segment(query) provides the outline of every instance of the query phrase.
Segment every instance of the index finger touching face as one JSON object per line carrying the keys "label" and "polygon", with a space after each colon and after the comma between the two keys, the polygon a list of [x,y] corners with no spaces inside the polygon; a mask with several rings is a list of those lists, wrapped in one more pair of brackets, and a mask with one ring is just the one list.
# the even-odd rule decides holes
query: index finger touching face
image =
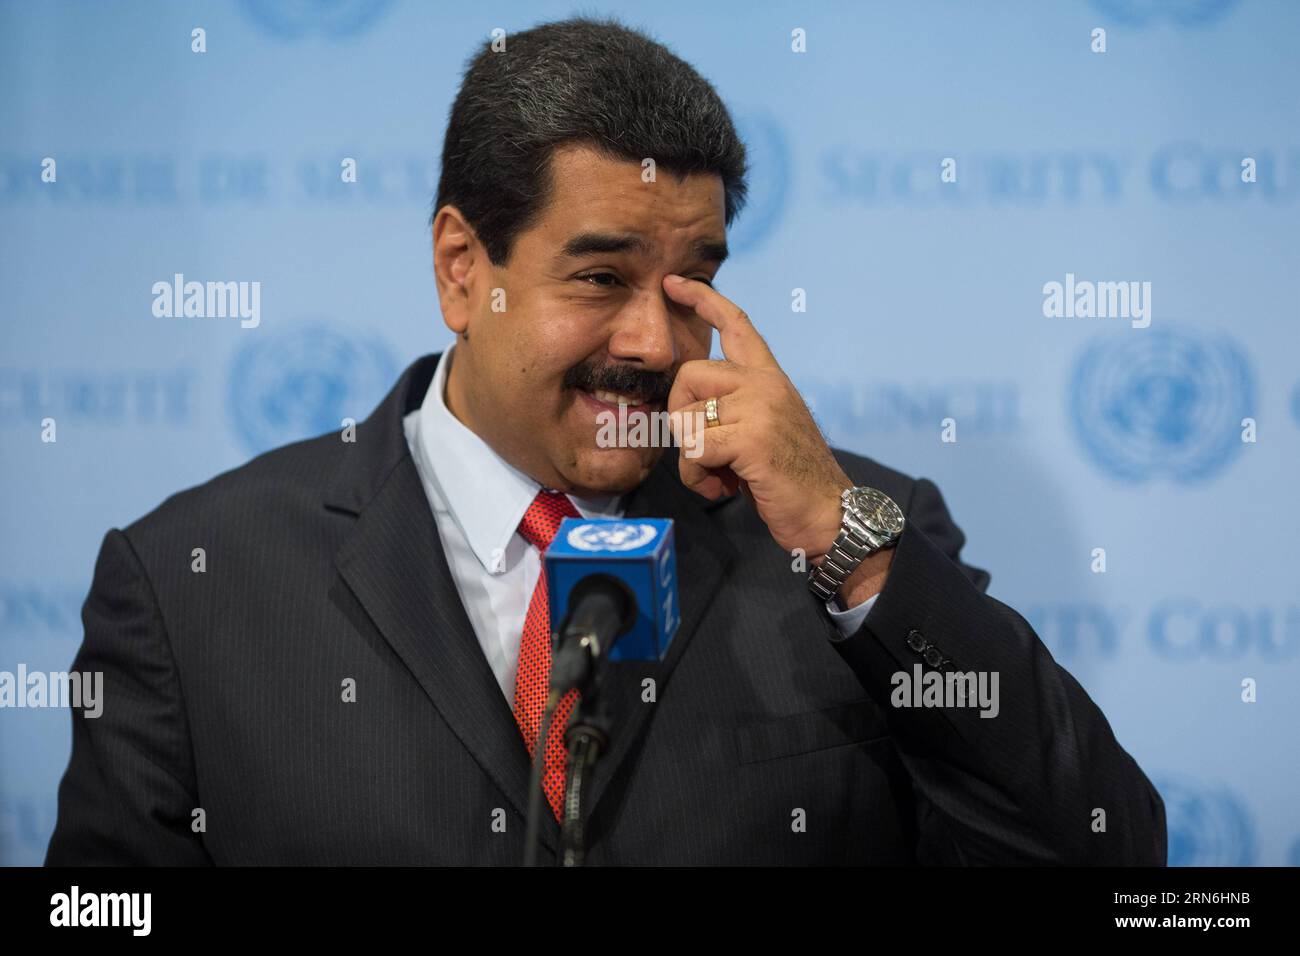
{"label": "index finger touching face", "polygon": [[663,286],[667,294],[676,302],[692,309],[719,333],[721,347],[726,358],[739,365],[750,367],[778,367],[776,360],[762,337],[758,332],[743,309],[703,282],[672,274],[664,277]]}

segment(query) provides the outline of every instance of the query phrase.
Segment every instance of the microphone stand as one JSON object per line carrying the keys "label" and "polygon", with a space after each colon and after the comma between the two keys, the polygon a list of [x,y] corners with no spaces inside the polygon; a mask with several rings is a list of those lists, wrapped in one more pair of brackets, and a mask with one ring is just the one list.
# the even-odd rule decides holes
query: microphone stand
{"label": "microphone stand", "polygon": [[609,748],[611,721],[601,693],[604,670],[604,659],[598,661],[585,682],[580,687],[580,697],[565,735],[565,740],[569,755],[566,776],[566,785],[562,808],[560,861],[564,867],[582,866],[585,860],[585,826],[583,802],[596,762]]}
{"label": "microphone stand", "polygon": [[576,688],[580,696],[564,736],[569,755],[566,772],[566,784],[561,813],[561,851],[557,861],[568,867],[582,865],[585,855],[583,797],[595,763],[608,747],[612,722],[601,695],[605,656],[609,648],[631,625],[637,604],[625,584],[607,575],[592,575],[580,583],[571,596],[573,604],[562,626],[552,635],[553,651],[548,697],[532,767],[524,865],[535,866],[539,830],[545,742],[549,733],[549,720],[563,695]]}
{"label": "microphone stand", "polygon": [[551,721],[562,696],[575,689],[579,695],[564,735],[568,755],[565,791],[561,808],[561,844],[556,864],[567,866],[581,866],[585,856],[585,836],[583,818],[584,785],[588,780],[596,762],[608,746],[612,722],[601,694],[605,663],[594,634],[585,634],[573,646],[576,653],[557,655],[552,664],[552,677],[559,670],[563,676],[549,691],[540,726],[539,743],[535,749],[531,765],[524,866],[537,866],[542,797],[545,740],[549,738]]}

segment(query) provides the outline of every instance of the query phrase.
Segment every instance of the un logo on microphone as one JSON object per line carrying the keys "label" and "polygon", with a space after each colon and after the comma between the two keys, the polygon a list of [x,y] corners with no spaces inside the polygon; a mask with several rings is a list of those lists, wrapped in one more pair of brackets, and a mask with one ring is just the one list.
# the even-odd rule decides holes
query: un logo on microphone
{"label": "un logo on microphone", "polygon": [[656,538],[657,530],[653,525],[621,522],[598,523],[581,524],[568,532],[566,541],[574,549],[587,552],[608,551],[631,551],[644,547]]}
{"label": "un logo on microphone", "polygon": [[1156,787],[1165,804],[1168,839],[1168,866],[1250,866],[1254,864],[1256,852],[1254,828],[1250,813],[1235,794],[1226,788],[1203,786],[1183,777],[1161,778]]}
{"label": "un logo on microphone", "polygon": [[1188,483],[1205,479],[1224,468],[1241,449],[1242,419],[1254,415],[1253,378],[1246,358],[1228,338],[1149,329],[1139,334],[1109,334],[1085,350],[1076,363],[1069,387],[1071,419],[1078,438],[1099,466],[1117,478],[1138,482],[1158,477]]}
{"label": "un logo on microphone", "polygon": [[259,453],[293,441],[339,430],[345,417],[361,422],[392,385],[396,375],[395,361],[383,342],[346,335],[324,324],[317,323],[290,332],[252,337],[233,359],[229,377],[229,411],[234,428],[250,452]]}

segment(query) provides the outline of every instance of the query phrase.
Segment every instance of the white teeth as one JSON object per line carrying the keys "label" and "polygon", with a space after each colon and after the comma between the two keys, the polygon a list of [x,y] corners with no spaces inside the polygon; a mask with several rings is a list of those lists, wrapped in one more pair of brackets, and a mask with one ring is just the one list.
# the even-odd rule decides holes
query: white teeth
{"label": "white teeth", "polygon": [[644,400],[636,396],[629,396],[602,390],[594,390],[592,395],[600,401],[605,402],[610,404],[635,406],[643,403]]}

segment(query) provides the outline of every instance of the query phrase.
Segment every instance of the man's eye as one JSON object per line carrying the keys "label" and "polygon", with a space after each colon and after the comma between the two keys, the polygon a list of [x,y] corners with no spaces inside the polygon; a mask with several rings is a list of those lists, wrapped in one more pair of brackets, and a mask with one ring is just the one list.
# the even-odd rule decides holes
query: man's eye
{"label": "man's eye", "polygon": [[617,276],[612,273],[606,272],[597,272],[577,276],[576,278],[594,285],[607,288],[612,287],[618,283]]}

